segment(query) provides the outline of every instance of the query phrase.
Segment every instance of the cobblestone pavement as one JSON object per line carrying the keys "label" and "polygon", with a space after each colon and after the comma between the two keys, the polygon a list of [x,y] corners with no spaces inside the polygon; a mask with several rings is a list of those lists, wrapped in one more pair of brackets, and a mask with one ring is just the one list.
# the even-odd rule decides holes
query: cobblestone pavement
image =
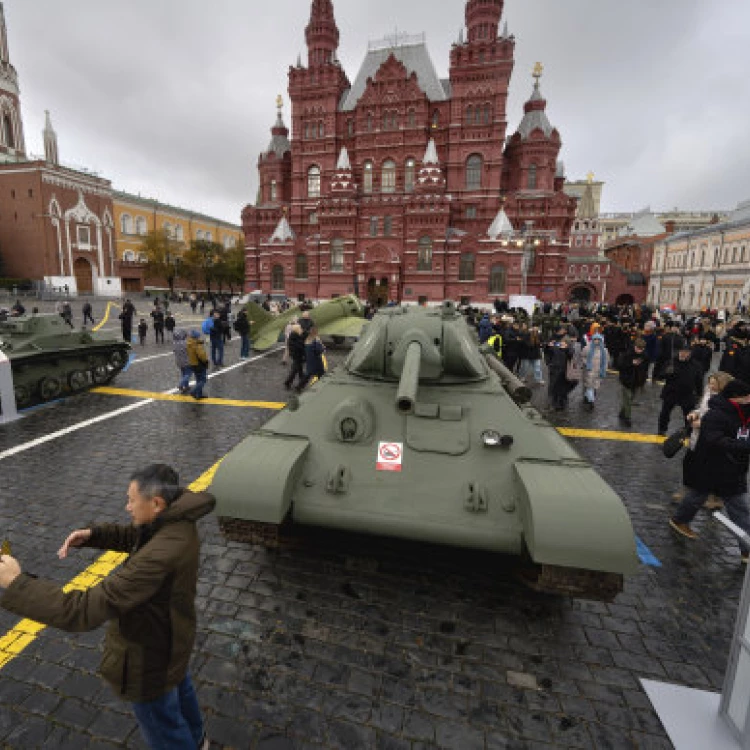
{"label": "cobblestone pavement", "polygon": [[[668,748],[672,747],[639,682],[640,676],[718,691],[721,686],[742,579],[737,548],[726,532],[706,516],[696,520],[697,543],[673,537],[666,524],[673,492],[680,487],[680,460],[666,461],[656,445],[596,440],[573,441],[621,495],[630,512],[637,534],[663,564],[660,568],[642,566],[613,605],[535,595],[516,583],[506,558],[406,544],[324,535],[294,552],[278,552],[224,541],[214,517],[201,524],[203,543],[199,590],[199,633],[192,668],[214,748],[379,748],[383,750],[581,748]],[[98,557],[84,550],[61,562],[54,553],[70,529],[92,522],[123,522],[127,475],[148,461],[166,461],[178,467],[185,482],[193,481],[273,413],[264,410],[186,403],[155,402],[0,461],[0,535],[9,538],[26,571],[67,583]],[[0,671],[0,746],[12,748],[142,748],[130,709],[117,701],[95,675],[102,632],[71,636],[47,628]],[[88,393],[29,413],[22,421],[0,428],[0,451],[138,401]],[[213,397],[284,401],[280,355],[276,352],[213,378],[206,393]],[[161,392],[177,385],[171,356],[145,360],[170,351],[150,343],[116,383],[117,387]],[[583,410],[574,392],[568,413],[550,415],[559,426],[618,430],[616,378],[609,376],[593,414]],[[659,388],[649,386],[634,411],[634,432],[655,433]],[[0,638],[19,620],[0,610]],[[237,362],[236,344],[228,350],[227,366]]]}

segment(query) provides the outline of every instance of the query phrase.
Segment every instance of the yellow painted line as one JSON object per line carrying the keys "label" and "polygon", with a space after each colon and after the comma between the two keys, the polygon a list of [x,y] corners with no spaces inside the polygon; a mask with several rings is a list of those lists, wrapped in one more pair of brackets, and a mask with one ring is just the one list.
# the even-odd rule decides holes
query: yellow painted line
{"label": "yellow painted line", "polygon": [[156,400],[205,405],[225,406],[279,410],[285,408],[286,404],[277,402],[251,401],[211,398],[207,398],[197,401],[190,396],[125,389],[103,387],[90,390],[96,394]]}
{"label": "yellow painted line", "polygon": [[[187,403],[209,405],[276,410],[284,409],[286,404],[278,402],[251,401],[211,398],[207,398],[197,402],[190,396],[174,395],[136,390],[103,387],[94,389],[90,392],[106,395]],[[566,437],[652,444],[662,444],[666,438],[656,435],[625,432],[562,428],[557,428],[559,433]]]}
{"label": "yellow painted line", "polygon": [[666,438],[662,436],[645,434],[623,432],[611,431],[604,431],[564,428],[558,428],[558,432],[562,435],[568,437],[590,439],[643,443],[656,444],[660,444],[664,442]]}
{"label": "yellow painted line", "polygon": [[[29,619],[25,619],[17,623],[13,628],[0,638],[0,670],[36,640],[47,626]],[[66,593],[74,590],[85,591],[99,584],[128,558],[128,554],[110,551],[101,554],[98,559],[64,586],[62,590]],[[211,483],[213,477],[221,462],[219,461],[190,485],[188,489],[194,492],[204,491]]]}
{"label": "yellow painted line", "polygon": [[100,323],[93,327],[91,330],[95,332],[100,330],[107,322],[109,318],[110,312],[112,307],[120,307],[112,302],[108,302],[104,316]]}

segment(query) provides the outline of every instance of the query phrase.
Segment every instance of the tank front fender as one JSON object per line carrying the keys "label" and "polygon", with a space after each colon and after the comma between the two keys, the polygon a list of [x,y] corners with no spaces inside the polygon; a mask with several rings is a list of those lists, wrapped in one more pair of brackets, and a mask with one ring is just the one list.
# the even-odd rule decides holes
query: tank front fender
{"label": "tank front fender", "polygon": [[209,490],[217,499],[216,511],[219,516],[279,525],[286,517],[291,506],[292,494],[306,460],[309,444],[308,438],[255,434],[248,437],[225,457],[215,475]]}
{"label": "tank front fender", "polygon": [[519,460],[514,465],[519,510],[523,525],[525,543],[534,563],[632,575],[637,571],[638,563],[633,528],[627,511],[619,497],[591,467],[582,462],[550,462],[530,460]]}

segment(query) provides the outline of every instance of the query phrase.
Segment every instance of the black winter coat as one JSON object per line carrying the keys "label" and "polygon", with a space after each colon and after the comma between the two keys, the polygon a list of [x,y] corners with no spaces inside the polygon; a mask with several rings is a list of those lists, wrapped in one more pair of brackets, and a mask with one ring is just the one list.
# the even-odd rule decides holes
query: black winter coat
{"label": "black winter coat", "polygon": [[743,427],[736,405],[720,395],[710,398],[708,411],[701,420],[699,438],[694,451],[688,451],[683,462],[683,481],[686,486],[699,491],[712,492],[721,497],[747,492],[747,475],[750,464],[750,440],[742,440],[737,438],[738,431]]}
{"label": "black winter coat", "polygon": [[691,399],[696,400],[703,390],[703,383],[704,373],[702,367],[691,359],[683,361],[674,360],[674,371],[666,376],[666,381],[661,394],[661,399],[673,398],[679,401]]}
{"label": "black winter coat", "polygon": [[290,356],[294,361],[305,362],[306,358],[305,339],[303,334],[300,334],[295,331],[292,331],[288,339],[288,348]]}
{"label": "black winter coat", "polygon": [[635,390],[644,386],[648,377],[649,362],[645,352],[637,353],[632,348],[619,357],[617,365],[619,372],[619,381],[626,389]]}

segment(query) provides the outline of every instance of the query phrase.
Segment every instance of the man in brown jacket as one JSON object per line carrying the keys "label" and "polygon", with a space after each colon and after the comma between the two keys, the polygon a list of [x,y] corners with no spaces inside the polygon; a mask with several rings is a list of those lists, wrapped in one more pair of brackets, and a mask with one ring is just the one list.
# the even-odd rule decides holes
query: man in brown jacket
{"label": "man in brown jacket", "polygon": [[68,632],[87,632],[109,622],[99,671],[121,699],[132,702],[141,731],[150,747],[167,749],[208,748],[203,721],[188,669],[196,631],[195,599],[199,561],[199,540],[195,523],[214,509],[215,499],[207,493],[193,493],[180,488],[178,475],[171,467],[159,463],[138,471],[131,477],[126,508],[132,519],[132,526],[101,525],[71,532],[57,554],[64,559],[71,547],[88,547],[131,553],[125,563],[98,586],[88,590],[63,592],[59,585],[21,572],[18,562],[10,556],[0,557],[0,588],[7,589],[0,600],[0,606],[16,614]]}

